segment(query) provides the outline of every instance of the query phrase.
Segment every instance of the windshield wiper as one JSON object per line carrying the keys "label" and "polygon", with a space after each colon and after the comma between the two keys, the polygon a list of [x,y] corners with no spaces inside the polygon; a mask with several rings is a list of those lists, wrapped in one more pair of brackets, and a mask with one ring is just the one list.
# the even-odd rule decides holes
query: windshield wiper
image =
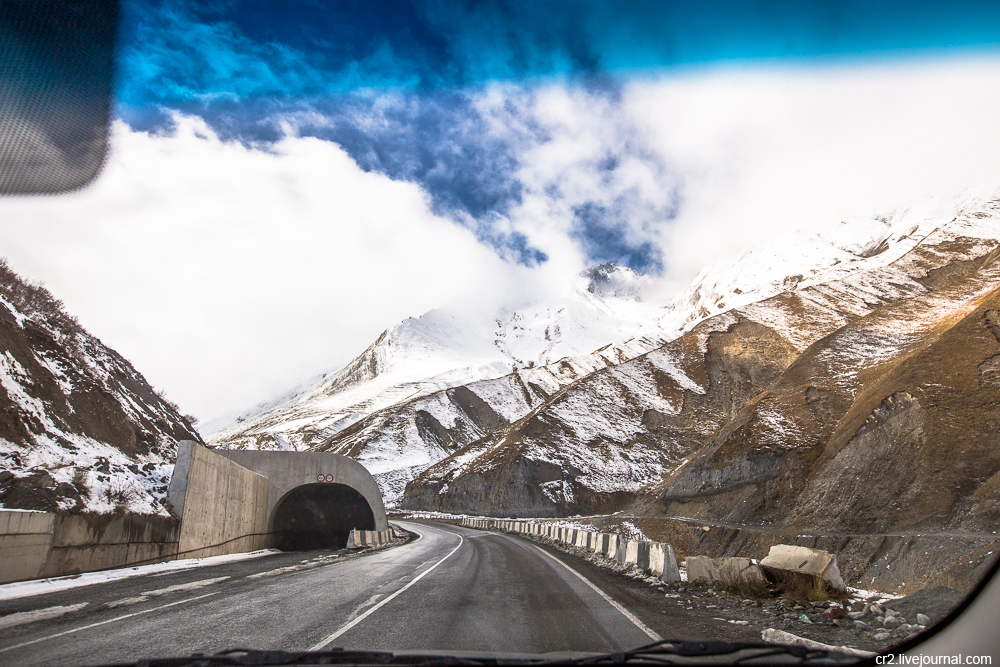
{"label": "windshield wiper", "polygon": [[543,658],[522,661],[472,656],[450,656],[446,654],[395,653],[382,651],[350,651],[338,648],[321,651],[288,652],[284,651],[266,651],[236,648],[209,655],[196,654],[188,657],[161,658],[144,660],[107,667],[206,667],[226,666],[255,667],[270,665],[407,665],[415,667],[434,665],[442,665],[459,667],[507,664],[541,664],[546,662]]}
{"label": "windshield wiper", "polygon": [[465,666],[528,665],[542,667],[562,665],[657,664],[764,664],[816,664],[843,665],[856,663],[860,658],[835,651],[820,650],[799,646],[771,644],[760,642],[741,642],[662,640],[630,651],[574,657],[545,655],[517,656],[499,654],[495,656],[462,654],[450,655],[444,652],[426,652],[350,651],[342,649],[296,652],[232,649],[211,655],[143,660],[128,664],[137,667],[214,667],[218,666],[257,667],[268,665],[403,665],[414,667],[428,667],[432,665]]}
{"label": "windshield wiper", "polygon": [[725,658],[725,664],[772,664],[776,663],[799,664],[853,664],[859,661],[858,657],[835,651],[822,650],[799,646],[752,642],[693,641],[665,639],[632,650],[576,659],[562,664],[587,665],[630,664],[699,664],[698,658]]}

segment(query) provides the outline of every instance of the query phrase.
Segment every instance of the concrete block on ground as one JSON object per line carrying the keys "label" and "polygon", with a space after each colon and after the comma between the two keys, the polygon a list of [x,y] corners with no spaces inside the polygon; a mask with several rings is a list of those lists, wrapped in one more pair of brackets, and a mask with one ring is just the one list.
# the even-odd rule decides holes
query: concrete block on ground
{"label": "concrete block on ground", "polygon": [[666,583],[675,583],[680,582],[680,575],[674,552],[671,545],[657,542],[651,542],[649,548],[649,570],[651,574],[659,578]]}
{"label": "concrete block on ground", "polygon": [[623,564],[626,562],[628,545],[629,541],[628,539],[621,536],[616,536],[617,542],[614,559],[618,562]]}
{"label": "concrete block on ground", "polygon": [[362,539],[357,530],[353,530],[349,533],[346,548],[351,549],[359,548],[361,546]]}
{"label": "concrete block on ground", "polygon": [[760,566],[769,574],[778,579],[793,577],[804,577],[817,582],[821,581],[836,591],[845,591],[846,587],[840,572],[835,556],[829,552],[805,547],[789,545],[775,545],[770,548],[768,556],[761,561]]}
{"label": "concrete block on ground", "polygon": [[651,543],[647,541],[638,541],[636,544],[636,559],[635,564],[638,569],[644,572],[648,572],[650,568],[650,547]]}
{"label": "concrete block on ground", "polygon": [[625,550],[624,563],[628,564],[637,565],[638,561],[638,552],[639,542],[635,540],[627,540]]}
{"label": "concrete block on ground", "polygon": [[616,559],[619,542],[619,536],[615,534],[604,534],[605,546],[603,552],[604,556],[610,559]]}
{"label": "concrete block on ground", "polygon": [[748,558],[731,557],[727,558],[713,558],[692,556],[687,558],[687,574],[689,583],[702,583],[715,585],[728,586],[746,585],[767,588],[767,581],[761,567]]}

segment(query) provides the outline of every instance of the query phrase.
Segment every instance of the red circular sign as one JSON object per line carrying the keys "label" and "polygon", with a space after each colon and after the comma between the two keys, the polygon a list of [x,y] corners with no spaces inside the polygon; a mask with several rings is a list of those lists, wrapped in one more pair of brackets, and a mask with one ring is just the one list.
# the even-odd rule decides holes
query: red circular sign
{"label": "red circular sign", "polygon": [[325,475],[321,474],[318,474],[316,480],[317,478],[317,482],[324,482],[325,480]]}

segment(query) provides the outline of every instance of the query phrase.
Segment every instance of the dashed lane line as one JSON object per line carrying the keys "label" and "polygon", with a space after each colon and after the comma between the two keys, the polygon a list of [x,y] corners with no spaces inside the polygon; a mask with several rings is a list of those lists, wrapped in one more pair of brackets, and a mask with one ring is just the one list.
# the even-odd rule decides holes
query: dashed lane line
{"label": "dashed lane line", "polygon": [[154,608],[127,614],[118,617],[72,629],[44,637],[10,646],[2,648],[0,648],[0,654],[67,635],[145,614],[201,599],[211,596],[219,594],[219,592],[215,592],[159,606]]}
{"label": "dashed lane line", "polygon": [[180,592],[197,589],[229,579],[229,575],[220,577],[196,581],[188,583],[169,586],[164,588],[151,591],[144,591],[139,596],[124,598],[104,604],[106,608],[111,608],[134,604],[146,601],[153,597],[156,597],[176,592]]}

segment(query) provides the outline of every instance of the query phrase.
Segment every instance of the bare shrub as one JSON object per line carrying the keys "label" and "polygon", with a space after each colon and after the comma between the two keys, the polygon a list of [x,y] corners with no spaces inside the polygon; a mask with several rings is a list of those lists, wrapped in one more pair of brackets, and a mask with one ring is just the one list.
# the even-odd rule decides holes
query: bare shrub
{"label": "bare shrub", "polygon": [[128,511],[129,506],[139,498],[139,492],[129,480],[118,477],[114,477],[109,481],[107,485],[102,491],[102,499],[110,505],[115,506],[115,513],[123,513]]}

